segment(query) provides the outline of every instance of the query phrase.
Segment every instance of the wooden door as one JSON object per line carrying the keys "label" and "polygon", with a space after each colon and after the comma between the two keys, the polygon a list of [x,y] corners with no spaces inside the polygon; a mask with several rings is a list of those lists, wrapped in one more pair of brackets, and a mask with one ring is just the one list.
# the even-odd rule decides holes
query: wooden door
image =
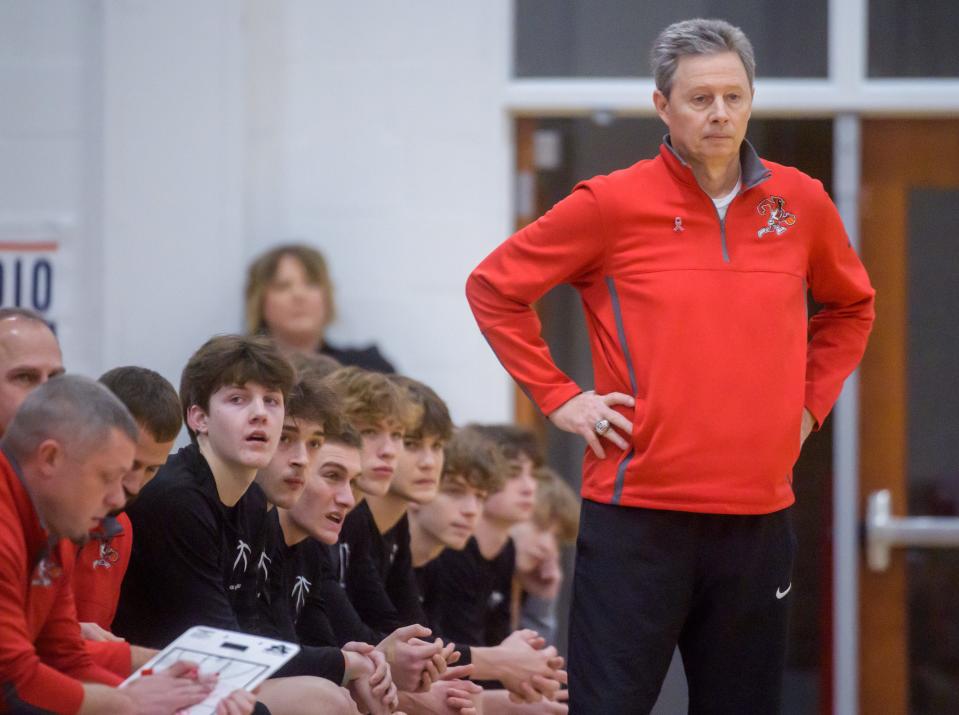
{"label": "wooden door", "polygon": [[[860,495],[863,506],[869,493],[883,488],[892,491],[893,513],[900,516],[936,508],[943,515],[956,512],[956,451],[949,445],[959,443],[957,424],[942,407],[951,402],[952,411],[959,412],[959,395],[949,391],[959,383],[955,375],[959,357],[938,355],[946,345],[959,343],[959,295],[954,287],[959,284],[959,120],[864,120],[861,219],[862,256],[877,292],[877,320],[861,370],[861,448]],[[930,592],[942,578],[929,569],[954,568],[938,553],[896,550],[889,571],[873,573],[860,561],[860,712],[893,715],[910,712],[959,712],[959,677],[955,663],[936,665],[936,638],[948,638],[952,628],[959,628],[959,612],[929,616],[948,595]],[[929,395],[929,385],[941,385],[941,395]],[[924,634],[932,625],[939,634]]]}

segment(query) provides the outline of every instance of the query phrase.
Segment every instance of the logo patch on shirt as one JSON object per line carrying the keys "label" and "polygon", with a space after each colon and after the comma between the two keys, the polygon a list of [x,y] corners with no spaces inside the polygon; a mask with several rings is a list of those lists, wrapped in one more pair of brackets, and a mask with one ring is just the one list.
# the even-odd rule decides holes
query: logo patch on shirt
{"label": "logo patch on shirt", "polygon": [[106,542],[101,542],[99,546],[99,558],[93,561],[92,565],[93,569],[102,568],[107,569],[111,568],[114,563],[116,563],[119,557],[119,553]]}
{"label": "logo patch on shirt", "polygon": [[54,580],[58,579],[62,573],[62,568],[54,561],[48,557],[44,557],[37,565],[31,580],[31,586],[47,587],[51,586]]}
{"label": "logo patch on shirt", "polygon": [[768,217],[766,225],[758,230],[757,234],[760,239],[767,234],[774,233],[778,236],[782,235],[788,228],[796,223],[798,216],[785,210],[785,199],[778,196],[769,196],[760,201],[757,207],[758,213]]}

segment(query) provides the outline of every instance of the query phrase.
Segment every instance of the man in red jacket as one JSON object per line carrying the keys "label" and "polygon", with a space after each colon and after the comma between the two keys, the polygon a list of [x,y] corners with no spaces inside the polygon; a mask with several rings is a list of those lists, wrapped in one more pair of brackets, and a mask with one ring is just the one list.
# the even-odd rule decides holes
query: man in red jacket
{"label": "man in red jacket", "polygon": [[199,702],[214,688],[212,679],[184,677],[188,672],[179,666],[120,691],[114,688],[121,679],[93,663],[80,635],[70,583],[76,555],[71,541],[83,539],[110,510],[123,506],[122,479],[133,461],[137,428],[124,406],[101,385],[80,376],[63,376],[47,382],[25,398],[0,442],[0,685],[0,712],[112,713],[171,712]]}
{"label": "man in red jacket", "polygon": [[[498,247],[470,276],[466,293],[481,330],[508,371],[557,427],[583,436],[589,444],[584,460],[582,517],[574,578],[569,660],[571,713],[646,713],[654,703],[675,646],[679,644],[688,678],[691,712],[768,713],[779,709],[795,539],[790,522],[791,470],[806,436],[823,422],[863,353],[874,316],[873,288],[844,231],[838,212],[819,182],[792,168],[761,160],[744,139],[752,105],[755,64],[751,44],[739,29],[717,20],[689,20],[669,26],[653,45],[654,105],[669,130],[657,157],[579,184],[568,198]],[[571,283],[583,298],[592,349],[596,391],[585,391],[554,365],[530,304],[559,283]],[[807,288],[822,309],[808,319]]]}

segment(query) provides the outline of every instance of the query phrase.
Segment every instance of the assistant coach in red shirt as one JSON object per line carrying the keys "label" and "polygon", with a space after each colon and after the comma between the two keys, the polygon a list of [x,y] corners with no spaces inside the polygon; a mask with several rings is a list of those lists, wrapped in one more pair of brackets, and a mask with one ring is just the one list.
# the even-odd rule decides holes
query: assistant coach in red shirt
{"label": "assistant coach in red shirt", "polygon": [[182,677],[188,671],[178,665],[151,678],[142,678],[125,690],[116,690],[121,679],[93,663],[81,636],[69,579],[76,559],[73,541],[82,540],[109,511],[122,507],[125,499],[121,481],[133,463],[138,429],[124,406],[103,385],[79,376],[59,376],[41,385],[24,399],[0,441],[0,712],[85,714],[170,713],[201,701],[213,688],[211,679]]}
{"label": "assistant coach in red shirt", "polygon": [[[862,357],[874,317],[874,291],[822,183],[793,168],[760,159],[745,138],[752,105],[755,65],[752,47],[741,30],[718,20],[689,20],[669,26],[657,38],[652,52],[655,108],[669,130],[656,157],[578,184],[571,195],[499,247],[471,273],[466,292],[479,326],[506,369],[557,427],[583,436],[589,445],[584,461],[582,522],[578,541],[570,631],[570,709],[573,714],[644,713],[652,708],[677,643],[686,669],[691,713],[774,713],[780,708],[795,539],[790,519],[792,469],[806,436],[826,419],[846,379]],[[583,302],[591,342],[595,391],[585,391],[554,365],[531,304],[561,282],[575,286]],[[808,318],[807,289],[822,309]]]}

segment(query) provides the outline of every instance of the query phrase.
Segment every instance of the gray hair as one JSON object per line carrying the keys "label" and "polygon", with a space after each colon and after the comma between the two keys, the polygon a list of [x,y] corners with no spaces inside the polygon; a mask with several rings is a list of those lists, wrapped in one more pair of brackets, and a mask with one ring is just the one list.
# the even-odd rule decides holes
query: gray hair
{"label": "gray hair", "polygon": [[745,68],[750,88],[753,87],[755,72],[755,59],[752,45],[742,30],[723,20],[698,18],[674,23],[661,32],[655,41],[651,53],[651,63],[653,75],[657,89],[668,98],[679,59],[684,56],[715,54],[732,51],[738,54]]}
{"label": "gray hair", "polygon": [[16,458],[23,458],[33,453],[44,440],[53,439],[70,448],[76,457],[83,458],[102,445],[112,429],[118,429],[136,444],[139,434],[138,426],[122,402],[104,386],[94,380],[76,375],[62,375],[51,379],[30,393],[20,406],[3,436],[0,446]]}

